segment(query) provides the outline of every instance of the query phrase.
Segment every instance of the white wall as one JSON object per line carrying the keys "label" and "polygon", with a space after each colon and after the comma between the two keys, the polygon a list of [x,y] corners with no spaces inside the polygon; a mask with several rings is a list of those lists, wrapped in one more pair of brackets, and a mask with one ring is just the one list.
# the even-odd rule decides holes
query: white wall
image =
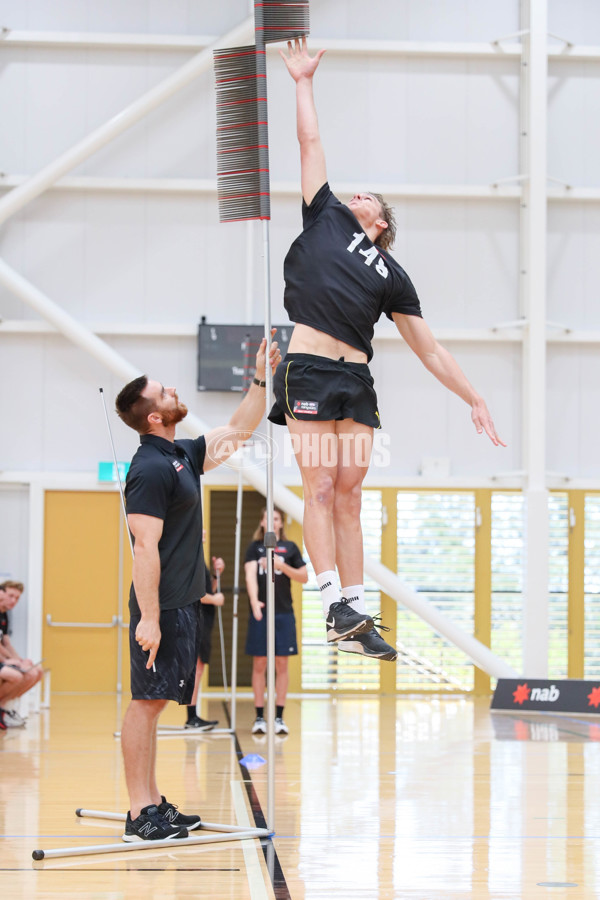
{"label": "white wall", "polygon": [[[210,321],[243,322],[246,308],[246,225],[218,225],[216,196],[56,190],[43,195],[0,228],[0,256],[84,324],[92,327],[161,324],[193,328],[204,314]],[[519,174],[519,63],[517,59],[457,59],[330,53],[324,59],[317,77],[316,93],[331,183],[367,188],[374,183],[476,185]],[[501,451],[475,435],[466,406],[439,386],[400,342],[377,340],[373,365],[383,422],[391,441],[391,465],[381,474],[399,481],[418,475],[423,457],[450,457],[452,475],[483,477],[521,468],[521,349],[518,343],[460,341],[447,344],[485,398],[509,447]],[[190,51],[19,48],[1,44],[0,104],[4,126],[0,135],[0,170],[10,175],[31,175],[187,60]],[[519,317],[519,200],[414,199],[397,201],[399,229],[395,255],[413,278],[432,330],[483,328]],[[11,333],[0,322],[0,361],[7,376],[0,381],[0,403],[11,412],[11,440],[0,447],[0,470],[92,471],[110,453],[97,387],[104,386],[110,402],[121,385],[98,364],[58,335]],[[311,0],[313,47],[321,37],[486,42],[520,29],[518,0],[370,0]],[[209,72],[71,173],[94,176],[215,178],[213,77]],[[0,23],[14,29],[217,35],[230,29],[248,14],[247,0],[216,4],[207,0],[104,0],[0,0]],[[549,352],[548,467],[574,477],[598,479],[597,346],[551,346]],[[550,204],[549,219],[549,318],[579,329],[600,329],[597,239],[600,222],[600,204]],[[551,63],[549,89],[549,173],[581,186],[600,185],[599,63]],[[143,370],[177,388],[193,410],[212,425],[224,422],[237,403],[237,396],[197,394],[195,387],[195,341],[193,337],[108,336],[108,343]],[[298,181],[293,85],[276,53],[268,55],[272,181]],[[299,198],[276,195],[271,206],[273,321],[282,320],[282,258],[300,227]],[[550,29],[574,41],[600,45],[600,18],[595,0],[550,1]],[[36,320],[35,312],[0,288],[0,317],[4,320]],[[260,321],[262,306],[260,228],[255,223],[256,253],[253,319]],[[119,457],[132,454],[137,439],[112,417]],[[280,456],[276,475],[292,481],[296,470],[283,471]]]}

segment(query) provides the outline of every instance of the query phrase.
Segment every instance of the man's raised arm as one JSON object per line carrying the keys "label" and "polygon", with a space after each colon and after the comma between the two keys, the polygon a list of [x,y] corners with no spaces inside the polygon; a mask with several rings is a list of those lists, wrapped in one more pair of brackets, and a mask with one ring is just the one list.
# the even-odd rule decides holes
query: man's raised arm
{"label": "man's raised arm", "polygon": [[288,56],[281,50],[279,51],[292,77],[296,83],[297,132],[301,155],[301,178],[302,192],[305,202],[309,205],[319,189],[327,180],[325,156],[321,140],[313,92],[313,76],[325,50],[318,51],[315,57],[309,57],[304,36],[301,44],[298,39],[288,42]]}

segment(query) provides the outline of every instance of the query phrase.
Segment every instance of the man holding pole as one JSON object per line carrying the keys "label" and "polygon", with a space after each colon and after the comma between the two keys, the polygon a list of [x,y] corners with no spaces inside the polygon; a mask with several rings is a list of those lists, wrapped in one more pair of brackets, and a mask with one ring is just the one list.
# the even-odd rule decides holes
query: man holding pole
{"label": "man holding pole", "polygon": [[[131,701],[122,724],[122,749],[130,804],[123,841],[182,839],[201,824],[199,815],[185,816],[159,792],[156,779],[157,720],[170,699],[188,705],[192,696],[197,655],[196,641],[199,600],[205,592],[205,573],[202,543],[201,475],[225,461],[256,430],[265,410],[266,339],[262,340],[256,359],[256,375],[245,397],[227,424],[193,440],[175,440],[175,426],[187,415],[187,407],[179,401],[176,391],[141,375],[123,388],[115,401],[119,418],[140,434],[140,444],[128,473],[125,491],[128,524],[134,539],[133,581],[130,594]],[[273,371],[282,359],[276,342],[271,343],[269,362]]]}

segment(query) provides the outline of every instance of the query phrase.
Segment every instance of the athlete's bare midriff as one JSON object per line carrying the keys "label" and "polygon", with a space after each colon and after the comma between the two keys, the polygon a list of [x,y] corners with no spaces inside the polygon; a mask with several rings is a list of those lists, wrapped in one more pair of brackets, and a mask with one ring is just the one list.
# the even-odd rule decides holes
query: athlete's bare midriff
{"label": "athlete's bare midriff", "polygon": [[288,353],[302,353],[325,357],[337,360],[343,357],[346,362],[367,363],[367,354],[330,335],[304,324],[295,324],[293,332],[288,347]]}

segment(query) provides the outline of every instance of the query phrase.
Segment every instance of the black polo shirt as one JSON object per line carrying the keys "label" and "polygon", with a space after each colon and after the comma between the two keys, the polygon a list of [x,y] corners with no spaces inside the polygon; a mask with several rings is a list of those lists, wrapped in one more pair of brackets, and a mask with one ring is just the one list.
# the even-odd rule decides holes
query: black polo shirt
{"label": "black polo shirt", "polygon": [[384,313],[390,320],[393,312],[422,317],[418,296],[408,275],[390,254],[374,244],[365,233],[351,210],[337,199],[326,182],[319,190],[309,205],[302,203],[303,231],[291,246],[284,263],[285,292],[284,305],[292,322],[304,324],[330,335],[366,353],[369,362],[373,355],[371,343],[375,324]]}
{"label": "black polo shirt", "polygon": [[[163,530],[158,546],[161,570],[159,590],[160,609],[176,609],[198,601],[205,592],[205,567],[202,549],[202,515],[200,477],[203,471],[206,449],[205,438],[201,436],[194,440],[177,440],[173,442],[154,435],[142,435],[140,446],[133,458],[126,480],[125,493],[127,513],[152,516],[163,520]],[[131,614],[140,614],[133,584],[131,584],[129,607]]]}

